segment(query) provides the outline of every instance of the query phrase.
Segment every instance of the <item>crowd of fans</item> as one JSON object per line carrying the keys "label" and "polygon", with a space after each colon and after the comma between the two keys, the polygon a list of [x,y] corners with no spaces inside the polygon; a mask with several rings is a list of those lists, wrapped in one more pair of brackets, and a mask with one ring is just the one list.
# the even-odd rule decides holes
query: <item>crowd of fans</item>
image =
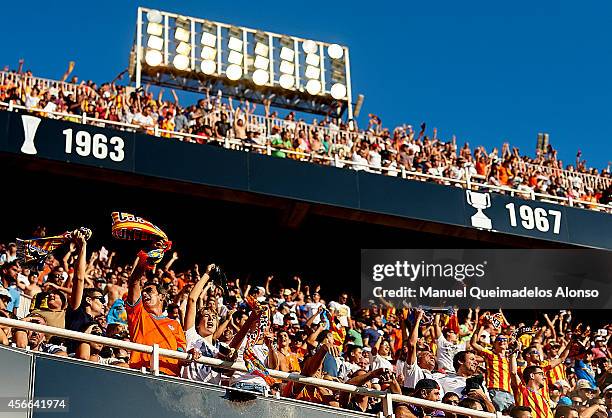
{"label": "crowd of fans", "polygon": [[[557,151],[550,146],[538,152],[535,158],[528,157],[506,143],[500,148],[470,147],[469,143],[459,146],[454,136],[449,140],[438,139],[436,127],[429,134],[425,122],[417,132],[411,125],[399,126],[392,130],[384,127],[380,118],[373,114],[369,114],[369,125],[364,129],[359,129],[355,120],[345,121],[330,116],[308,123],[291,112],[282,117],[270,108],[270,102],[266,102],[262,108],[248,102],[235,103],[232,99],[206,93],[205,97],[190,105],[181,105],[175,91],[171,90],[172,100],[165,99],[163,88],[156,96],[147,88],[138,90],[115,83],[122,78],[122,73],[114,81],[98,85],[92,81],[80,82],[81,89],[67,89],[65,83],[47,89],[32,81],[30,71],[22,74],[20,70],[0,78],[0,102],[24,106],[30,109],[41,109],[38,113],[44,116],[57,117],[44,112],[60,112],[76,116],[63,116],[67,121],[83,115],[103,121],[120,122],[137,125],[144,131],[191,142],[219,144],[229,138],[237,141],[232,147],[255,149],[265,153],[264,147],[271,146],[275,157],[296,159],[396,176],[403,172],[428,174],[430,180],[445,184],[468,177],[483,184],[518,190],[518,196],[530,198],[537,193],[559,198],[572,199],[578,206],[601,210],[596,204],[608,205],[611,201],[612,179],[609,166],[601,171],[587,166],[579,150],[575,163],[565,164],[557,158]],[[78,84],[79,80],[73,76],[70,86]],[[555,199],[557,203],[566,204],[564,199]],[[175,133],[190,134],[180,136]]]}
{"label": "crowd of fans", "polygon": [[[0,254],[0,316],[145,344],[191,353],[192,360],[205,356],[241,362],[257,360],[268,369],[285,371],[486,411],[500,411],[511,417],[612,417],[612,359],[609,346],[612,324],[593,330],[585,323],[578,323],[573,312],[561,311],[553,316],[544,315],[535,323],[519,323],[499,312],[483,312],[479,308],[442,314],[420,309],[396,309],[384,303],[361,308],[355,295],[345,292],[328,299],[326,290],[314,281],[295,277],[286,282],[271,276],[256,282],[229,276],[225,289],[215,277],[220,274],[215,265],[176,270],[177,252],[170,255],[151,271],[143,260],[120,264],[117,254],[103,248],[92,252],[83,234],[76,230],[63,258],[49,257],[40,272],[19,265],[16,244],[1,245]],[[200,363],[160,357],[159,368],[163,374],[259,393],[279,393],[283,396],[358,411],[375,413],[383,408],[379,398],[333,391],[322,387],[274,380],[256,370],[244,373],[212,368]],[[36,332],[0,326],[0,344],[86,360],[111,366],[141,369],[150,365],[149,355],[92,343],[69,341]],[[397,417],[461,416],[397,402],[393,409]],[[264,313],[270,314],[258,339],[249,347],[247,333]],[[257,309],[247,301],[257,300]]]}

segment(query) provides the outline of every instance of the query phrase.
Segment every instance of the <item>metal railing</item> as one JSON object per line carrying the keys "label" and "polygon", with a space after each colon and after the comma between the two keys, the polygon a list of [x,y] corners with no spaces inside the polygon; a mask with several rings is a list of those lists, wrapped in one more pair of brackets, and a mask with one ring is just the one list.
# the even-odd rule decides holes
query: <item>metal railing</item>
{"label": "metal railing", "polygon": [[[201,357],[194,361],[189,354],[161,348],[156,343],[152,346],[94,335],[22,321],[5,318],[0,318],[0,325],[25,330],[37,332],[84,342],[90,342],[102,344],[109,347],[126,349],[151,355],[150,372],[155,375],[159,376],[159,356],[184,361],[193,361],[209,366],[243,372],[248,371],[242,362],[230,362],[208,357]],[[354,385],[326,380],[275,370],[268,370],[271,377],[285,381],[290,381],[301,384],[318,386],[332,390],[347,392],[358,395],[363,395],[382,399],[385,416],[393,416],[393,402],[409,403],[423,407],[432,408],[443,411],[481,418],[491,418],[500,417],[501,413],[492,413],[479,411],[433,401],[371,389]]]}
{"label": "metal railing", "polygon": [[[507,186],[498,186],[481,182],[486,177],[478,175],[471,176],[464,170],[465,177],[460,179],[422,173],[415,170],[408,170],[403,167],[391,167],[373,166],[369,164],[340,158],[337,154],[332,155],[313,152],[308,153],[270,146],[267,135],[264,141],[268,144],[246,143],[242,140],[229,137],[223,138],[208,138],[207,142],[216,142],[228,149],[257,152],[261,154],[272,155],[279,152],[284,153],[288,158],[301,161],[314,162],[339,168],[346,168],[408,179],[424,181],[431,181],[446,185],[454,185],[469,189],[476,189],[504,193],[526,199],[546,201],[547,202],[605,212],[612,213],[612,204],[606,205],[569,198],[521,190]],[[195,142],[203,136],[160,129],[157,124],[147,127],[129,123],[112,121],[90,117],[85,113],[78,115],[34,109],[8,103],[0,102],[0,108],[5,107],[9,111],[23,110],[44,117],[59,118],[78,123],[110,128],[133,132],[143,132],[158,137],[173,138],[188,142]],[[287,121],[275,119],[271,119],[274,123]],[[271,122],[265,118],[259,120],[263,122]],[[357,133],[345,133],[351,135],[360,135]],[[270,125],[265,126],[266,131]],[[338,131],[340,136],[343,131]]]}
{"label": "metal railing", "polygon": [[99,98],[99,94],[93,89],[87,85],[77,84],[42,78],[40,77],[29,76],[12,72],[0,71],[0,85],[5,85],[9,83],[14,83],[16,87],[18,82],[22,82],[23,85],[27,87],[32,87],[37,86],[44,89],[62,89],[63,91],[70,92],[74,94],[81,93],[88,95],[90,97],[94,97]]}

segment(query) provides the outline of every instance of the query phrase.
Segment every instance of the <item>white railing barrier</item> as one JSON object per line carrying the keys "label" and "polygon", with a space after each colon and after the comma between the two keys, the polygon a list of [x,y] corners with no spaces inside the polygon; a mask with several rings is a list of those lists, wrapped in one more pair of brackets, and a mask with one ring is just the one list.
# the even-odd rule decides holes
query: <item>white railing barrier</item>
{"label": "white railing barrier", "polygon": [[[289,373],[276,370],[269,370],[270,377],[307,385],[313,385],[360,395],[382,398],[385,403],[392,401],[412,404],[432,408],[443,411],[471,416],[479,418],[495,418],[502,415],[493,413],[478,411],[456,406],[387,392],[374,390],[349,384],[308,377],[293,373]],[[191,356],[186,353],[160,348],[156,345],[151,346],[63,329],[27,322],[5,318],[0,318],[0,325],[52,335],[84,342],[93,342],[116,348],[120,348],[152,355],[152,373],[158,368],[159,356],[185,361],[191,360]],[[247,371],[244,363],[230,362],[208,357],[200,357],[196,362],[210,366],[244,372]]]}
{"label": "white railing barrier", "polygon": [[[59,116],[71,120],[75,118],[81,119],[87,123],[110,125],[122,130],[138,131],[145,132],[146,130],[142,126],[131,124],[87,117],[85,112],[82,116],[31,108],[0,102],[0,106],[5,106],[9,109],[17,109]],[[588,209],[612,213],[612,205],[606,205],[567,198],[538,193],[530,193],[532,200],[539,197],[564,205],[577,206]],[[398,172],[398,170],[375,167],[368,164],[356,163],[350,160],[340,159],[335,153],[333,157],[326,155],[317,155],[317,159],[328,162],[337,167],[339,163],[344,167],[357,170],[362,170],[373,173],[381,171],[392,172]],[[412,170],[408,172],[403,165],[399,171],[404,179],[415,178],[419,180],[432,180],[449,184],[461,184],[468,188],[468,181],[421,173]],[[273,147],[268,143],[266,146],[251,144],[252,149],[258,149],[269,155],[274,151],[281,151],[290,156],[294,156],[296,160],[312,159],[312,154]],[[470,186],[476,186],[482,189],[515,195],[524,196],[525,192],[506,186],[497,186],[480,182],[470,182]],[[187,139],[203,138],[197,135],[164,130],[156,126],[157,137],[164,134],[172,135],[182,140]],[[213,139],[220,141],[225,148],[230,148],[233,144],[236,149],[242,149],[245,145],[241,140],[229,138]],[[480,178],[485,180],[483,176],[473,176],[472,179]]]}

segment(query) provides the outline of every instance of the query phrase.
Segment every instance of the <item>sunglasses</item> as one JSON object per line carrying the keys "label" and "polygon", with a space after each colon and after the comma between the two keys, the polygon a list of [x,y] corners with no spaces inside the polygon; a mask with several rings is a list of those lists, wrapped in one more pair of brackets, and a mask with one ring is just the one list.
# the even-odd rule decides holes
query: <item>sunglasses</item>
{"label": "sunglasses", "polygon": [[100,301],[100,302],[104,302],[104,296],[93,296],[95,297],[91,297],[91,299],[96,299]]}

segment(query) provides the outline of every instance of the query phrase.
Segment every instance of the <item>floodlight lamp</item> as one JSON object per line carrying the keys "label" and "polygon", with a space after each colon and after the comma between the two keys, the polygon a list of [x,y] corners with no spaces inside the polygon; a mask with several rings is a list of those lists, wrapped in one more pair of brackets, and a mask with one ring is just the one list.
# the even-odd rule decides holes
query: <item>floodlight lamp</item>
{"label": "floodlight lamp", "polygon": [[305,71],[305,76],[310,79],[319,79],[320,77],[320,69],[317,67],[312,66],[308,65]]}
{"label": "floodlight lamp", "polygon": [[163,17],[160,11],[156,10],[151,10],[147,12],[147,19],[149,22],[156,23],[161,23],[163,18]]}
{"label": "floodlight lamp", "polygon": [[280,58],[283,60],[289,61],[293,61],[295,56],[295,54],[294,50],[291,49],[286,47],[284,47],[281,49]]}
{"label": "floodlight lamp", "polygon": [[254,62],[254,67],[258,69],[264,70],[268,69],[269,65],[269,59],[263,56],[257,55]]}
{"label": "floodlight lamp", "polygon": [[191,46],[188,43],[184,42],[180,42],[176,49],[176,52],[179,54],[184,55],[188,55],[191,50]]}
{"label": "floodlight lamp", "polygon": [[164,42],[162,38],[157,36],[150,36],[147,43],[147,47],[157,50],[162,50],[163,46],[163,42]]}
{"label": "floodlight lamp", "polygon": [[204,32],[202,35],[201,40],[201,44],[202,44],[209,47],[215,47],[216,45],[216,35],[212,34],[213,33]]}
{"label": "floodlight lamp", "polygon": [[187,30],[181,27],[177,27],[175,33],[175,39],[185,42],[189,42],[190,36],[190,32]]}
{"label": "floodlight lamp", "polygon": [[339,100],[343,99],[345,98],[347,93],[347,89],[345,85],[340,83],[335,83],[331,88],[331,94],[334,99]]}
{"label": "floodlight lamp", "polygon": [[163,57],[161,51],[151,49],[146,52],[145,57],[145,61],[148,65],[153,67],[157,66],[161,64],[163,60]]}
{"label": "floodlight lamp", "polygon": [[256,55],[267,56],[269,52],[269,48],[266,44],[261,42],[257,42],[255,48],[255,53]]}
{"label": "floodlight lamp", "polygon": [[238,51],[242,51],[243,43],[243,41],[238,38],[234,37],[230,37],[228,44],[228,48],[231,50]]}
{"label": "floodlight lamp", "polygon": [[292,89],[294,85],[295,81],[294,77],[292,75],[288,74],[282,74],[279,79],[279,83],[282,88],[287,89]]}
{"label": "floodlight lamp", "polygon": [[294,64],[288,61],[281,61],[280,68],[280,72],[286,74],[293,74],[294,72],[295,67]]}
{"label": "floodlight lamp", "polygon": [[215,49],[208,46],[204,46],[201,51],[201,58],[205,60],[214,60],[216,56],[216,51]]}
{"label": "floodlight lamp", "polygon": [[269,76],[267,72],[261,69],[257,69],[253,74],[253,78],[252,76],[253,81],[256,85],[261,86],[267,83],[269,79]]}
{"label": "floodlight lamp", "polygon": [[176,54],[173,60],[173,65],[179,70],[186,70],[189,66],[189,61],[190,61],[188,56],[184,55]]}
{"label": "floodlight lamp", "polygon": [[215,73],[216,71],[216,65],[215,61],[211,60],[203,60],[201,64],[201,69],[203,73],[207,75],[211,75]]}
{"label": "floodlight lamp", "polygon": [[343,57],[344,52],[343,48],[339,45],[337,44],[333,44],[328,47],[328,53],[331,59],[339,59]]}
{"label": "floodlight lamp", "polygon": [[229,63],[238,65],[242,64],[242,61],[243,57],[242,53],[233,50],[229,52],[228,61]]}
{"label": "floodlight lamp", "polygon": [[320,60],[318,55],[316,54],[310,53],[306,55],[306,60],[305,60],[308,65],[315,66],[319,66]]}
{"label": "floodlight lamp", "polygon": [[317,95],[320,93],[322,86],[320,80],[316,80],[312,79],[314,80],[309,80],[307,84],[306,85],[306,89],[310,95]]}
{"label": "floodlight lamp", "polygon": [[306,40],[302,45],[302,47],[305,53],[310,54],[316,53],[317,49],[317,45],[314,41],[310,40]]}
{"label": "floodlight lamp", "polygon": [[147,34],[157,36],[161,36],[163,32],[163,27],[161,24],[157,23],[152,23],[152,22],[147,25]]}
{"label": "floodlight lamp", "polygon": [[235,81],[241,78],[242,76],[242,68],[238,65],[234,64],[230,64],[226,69],[226,74],[229,80]]}

